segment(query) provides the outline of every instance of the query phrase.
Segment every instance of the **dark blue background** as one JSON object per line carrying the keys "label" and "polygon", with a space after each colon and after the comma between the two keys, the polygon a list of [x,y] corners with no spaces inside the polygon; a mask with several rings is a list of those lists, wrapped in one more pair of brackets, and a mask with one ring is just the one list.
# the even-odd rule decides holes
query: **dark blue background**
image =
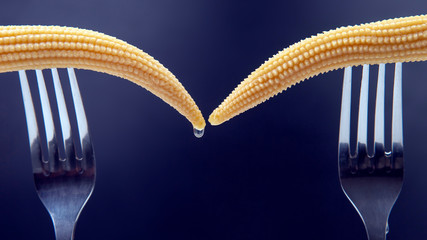
{"label": "dark blue background", "polygon": [[[337,148],[342,70],[324,74],[297,85],[286,92],[218,127],[208,125],[203,139],[196,139],[187,120],[158,98],[133,83],[105,74],[84,70],[77,70],[96,152],[98,173],[96,187],[78,222],[76,239],[198,239],[315,239],[360,240],[365,238],[363,223],[340,189],[337,171]],[[226,1],[172,0],[132,1],[28,0],[24,1],[2,1],[0,11],[0,25],[21,24],[63,25],[95,30],[120,38],[142,49],[158,60],[177,76],[197,103],[206,118],[241,80],[279,50],[314,34],[341,26],[427,13],[427,0],[393,1],[389,0],[261,1]],[[0,239],[54,239],[52,224],[48,214],[37,197],[33,185],[26,127],[17,72],[0,74]],[[389,239],[427,239],[427,191],[425,147],[427,143],[426,62],[403,64],[404,115],[406,175],[402,193],[391,215]],[[354,76],[361,76],[358,68]]]}

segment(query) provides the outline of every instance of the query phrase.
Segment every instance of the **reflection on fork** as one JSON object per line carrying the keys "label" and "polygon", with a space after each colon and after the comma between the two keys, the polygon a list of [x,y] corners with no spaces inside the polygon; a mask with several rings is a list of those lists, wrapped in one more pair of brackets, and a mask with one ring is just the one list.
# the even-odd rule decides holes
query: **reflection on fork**
{"label": "reflection on fork", "polygon": [[92,144],[89,135],[86,117],[75,74],[73,69],[69,67],[68,72],[78,129],[78,136],[74,140],[79,147],[75,148],[72,136],[72,132],[64,97],[57,70],[51,69],[59,115],[60,127],[62,134],[62,142],[57,140],[48,96],[42,71],[36,69],[36,73],[46,137],[47,152],[43,155],[43,146],[39,134],[33,102],[25,71],[19,71],[19,74],[27,124],[35,186],[39,197],[49,212],[53,221],[57,240],[74,240],[74,231],[76,222],[81,211],[92,193],[95,182],[95,159]]}
{"label": "reflection on fork", "polygon": [[401,190],[403,181],[403,140],[402,117],[402,98],[401,63],[396,63],[393,93],[392,136],[392,152],[386,152],[384,145],[384,131],[385,65],[381,63],[379,67],[376,99],[375,114],[374,151],[372,156],[368,154],[367,146],[368,104],[369,78],[369,65],[364,65],[360,93],[356,153],[350,154],[350,116],[351,94],[351,67],[347,67],[344,74],[339,137],[339,175],[342,188],[346,195],[358,212],[364,223],[369,240],[385,240],[388,229],[388,218],[391,210]]}

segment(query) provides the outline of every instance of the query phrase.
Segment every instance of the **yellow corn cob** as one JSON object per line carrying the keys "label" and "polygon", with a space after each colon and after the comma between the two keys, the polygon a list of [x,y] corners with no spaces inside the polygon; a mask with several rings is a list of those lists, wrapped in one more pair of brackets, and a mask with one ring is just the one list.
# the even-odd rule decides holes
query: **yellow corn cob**
{"label": "yellow corn cob", "polygon": [[205,127],[205,122],[201,113],[194,101],[176,77],[154,58],[137,48],[125,42],[104,34],[88,30],[67,27],[49,26],[1,26],[0,31],[0,72],[4,72],[30,69],[61,68],[69,67],[93,70],[106,73],[127,79],[145,88],[162,99],[173,107],[193,124],[194,128],[201,130]]}
{"label": "yellow corn cob", "polygon": [[238,85],[233,91],[209,117],[209,122],[213,125],[218,125],[274,96],[299,82],[322,73],[348,66],[352,66],[364,64],[373,64],[399,62],[422,61],[427,60],[427,15],[409,17],[393,19],[355,26],[343,27],[313,36],[297,43],[279,52],[263,64]]}

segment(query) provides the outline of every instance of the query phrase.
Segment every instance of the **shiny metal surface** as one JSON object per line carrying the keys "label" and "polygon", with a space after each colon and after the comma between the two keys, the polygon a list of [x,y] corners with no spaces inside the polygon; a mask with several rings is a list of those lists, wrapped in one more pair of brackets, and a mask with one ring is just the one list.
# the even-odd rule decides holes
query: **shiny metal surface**
{"label": "shiny metal surface", "polygon": [[351,85],[351,66],[345,69],[343,84],[339,140],[339,175],[342,188],[348,198],[358,212],[364,223],[369,240],[385,240],[388,229],[388,218],[391,210],[401,190],[403,181],[403,138],[402,115],[402,88],[401,63],[396,63],[393,93],[392,138],[392,148],[390,152],[385,152],[384,129],[385,64],[379,65],[376,99],[374,145],[374,153],[369,156],[367,147],[368,117],[369,65],[363,66],[363,70],[360,96],[356,151],[355,155],[350,152],[350,127]]}
{"label": "shiny metal surface", "polygon": [[[56,240],[67,240],[74,239],[74,228],[80,213],[93,191],[95,182],[95,160],[94,153],[88,130],[87,122],[79,90],[73,68],[68,70],[70,84],[79,133],[79,137],[74,138],[74,145],[70,122],[57,70],[51,69],[59,115],[60,126],[63,142],[58,142],[55,131],[50,104],[42,71],[36,70],[37,81],[39,90],[47,145],[47,154],[43,154],[43,145],[39,134],[35,111],[27,78],[25,71],[19,71],[20,80],[28,131],[34,178],[37,194],[50,214],[55,228]],[[80,149],[74,146],[78,145]]]}

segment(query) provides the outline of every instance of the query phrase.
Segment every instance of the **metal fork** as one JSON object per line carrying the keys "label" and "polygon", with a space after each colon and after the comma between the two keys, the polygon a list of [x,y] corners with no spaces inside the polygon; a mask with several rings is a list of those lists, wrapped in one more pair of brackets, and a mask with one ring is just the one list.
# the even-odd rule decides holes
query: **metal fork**
{"label": "metal fork", "polygon": [[391,210],[401,190],[403,181],[403,144],[402,109],[402,63],[395,63],[395,70],[393,96],[392,131],[392,147],[391,152],[386,152],[384,145],[384,130],[385,64],[379,64],[376,100],[374,142],[374,153],[369,156],[367,148],[368,99],[369,83],[369,65],[364,65],[363,68],[359,107],[356,153],[351,155],[350,148],[350,113],[351,91],[351,67],[347,67],[344,74],[339,137],[339,175],[342,188],[348,198],[358,212],[364,223],[369,240],[385,240],[388,232],[388,218]]}
{"label": "metal fork", "polygon": [[27,124],[35,186],[39,197],[50,214],[55,228],[55,235],[57,240],[74,240],[74,228],[80,213],[93,191],[95,182],[95,160],[93,148],[89,135],[87,122],[83,105],[75,74],[73,68],[68,68],[68,73],[78,128],[79,137],[74,140],[81,147],[76,149],[73,141],[71,128],[64,97],[57,69],[51,69],[58,108],[63,143],[57,141],[50,105],[42,71],[36,70],[37,81],[39,90],[47,144],[47,153],[43,155],[42,144],[39,134],[34,107],[26,74],[23,70],[19,71],[20,80]]}

